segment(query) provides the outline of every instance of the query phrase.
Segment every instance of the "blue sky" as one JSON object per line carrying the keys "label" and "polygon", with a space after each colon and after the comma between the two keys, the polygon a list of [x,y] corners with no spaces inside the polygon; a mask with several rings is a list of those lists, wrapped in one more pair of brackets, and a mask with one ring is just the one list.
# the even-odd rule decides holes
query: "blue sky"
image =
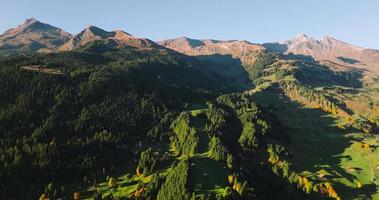
{"label": "blue sky", "polygon": [[320,39],[327,35],[360,46],[379,49],[379,0],[286,0],[155,0],[5,0],[1,3],[0,14],[0,33],[21,23],[27,18],[33,17],[41,21],[54,25],[74,34],[79,32],[89,25],[95,25],[107,30],[122,29],[134,35],[157,40],[187,36],[192,38],[233,39],[243,39],[258,43],[273,41],[280,41],[292,38],[301,33]]}

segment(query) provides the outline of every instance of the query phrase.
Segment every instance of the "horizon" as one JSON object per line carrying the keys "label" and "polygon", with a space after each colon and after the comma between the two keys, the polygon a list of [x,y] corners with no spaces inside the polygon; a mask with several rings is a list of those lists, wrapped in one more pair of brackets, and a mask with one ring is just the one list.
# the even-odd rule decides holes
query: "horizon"
{"label": "horizon", "polygon": [[[108,31],[117,30],[123,30],[133,35],[157,41],[182,37],[197,39],[232,40],[246,40],[250,42],[259,44],[273,42],[280,42],[292,39],[302,33],[317,40],[327,37],[332,37],[356,46],[374,49],[379,49],[379,42],[376,38],[379,33],[379,27],[373,25],[379,17],[379,13],[373,11],[379,6],[379,2],[371,0],[364,3],[352,2],[346,3],[341,0],[335,0],[331,2],[324,0],[316,2],[303,2],[296,0],[289,2],[276,2],[272,0],[264,2],[238,0],[239,4],[220,1],[211,0],[204,3],[197,0],[193,2],[171,2],[167,0],[159,3],[155,2],[147,3],[147,0],[137,2],[129,1],[118,1],[98,2],[86,5],[86,1],[79,2],[72,6],[72,0],[64,2],[50,2],[46,0],[41,0],[32,3],[25,0],[6,3],[10,9],[0,13],[0,33],[23,23],[27,18],[32,18],[59,28],[74,35],[78,33],[88,26],[93,25]],[[192,9],[190,11],[186,10],[190,5]],[[325,7],[326,1],[330,7]],[[235,10],[239,12],[227,13]],[[104,15],[98,15],[101,11]],[[19,8],[14,11],[13,7]],[[293,11],[291,15],[287,13]]]}
{"label": "horizon", "polygon": [[[202,40],[200,41],[206,40],[227,41],[245,41],[249,42],[253,44],[257,44],[261,45],[267,43],[279,43],[294,39],[296,38],[305,36],[306,37],[317,40],[321,40],[329,37],[338,40],[342,42],[346,42],[351,45],[358,47],[367,48],[367,47],[360,46],[355,44],[353,44],[347,41],[343,41],[333,37],[326,35],[321,38],[316,38],[310,35],[301,32],[296,35],[292,37],[285,40],[279,41],[262,42],[260,43],[254,41],[250,41],[245,39],[228,39],[222,40],[224,39],[204,38],[195,38],[184,36],[180,36],[173,38],[168,38],[160,40],[151,40],[156,43],[161,41],[174,39],[185,38],[192,40]],[[60,29],[74,36],[78,34],[87,28],[92,26],[103,30],[109,32],[118,30],[123,31],[129,34],[130,33],[126,31],[128,30],[118,29],[111,30],[103,29],[103,28],[96,25],[88,25],[83,28],[80,32],[74,33],[69,32],[53,24],[48,23],[37,19],[33,17],[25,18],[24,22],[19,24],[12,28],[16,28],[19,25],[23,24],[24,23],[28,20],[35,20],[41,23],[47,24]],[[134,36],[139,37],[138,35],[135,35],[131,34]],[[149,39],[151,38],[147,38],[145,39]],[[145,37],[140,37],[143,38]]]}

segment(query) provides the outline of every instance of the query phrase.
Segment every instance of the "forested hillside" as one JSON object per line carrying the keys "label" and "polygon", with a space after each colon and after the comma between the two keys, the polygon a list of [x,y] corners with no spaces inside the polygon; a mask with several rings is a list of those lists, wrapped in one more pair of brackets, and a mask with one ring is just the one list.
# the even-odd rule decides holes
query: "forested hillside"
{"label": "forested hillside", "polygon": [[[113,52],[112,57],[92,52],[84,51],[42,55],[6,57],[1,60],[0,86],[1,100],[1,155],[2,193],[3,197],[22,197],[35,198],[36,192],[41,193],[45,184],[50,181],[62,184],[75,182],[79,180],[92,181],[100,174],[110,173],[121,164],[125,165],[125,161],[139,156],[138,144],[163,140],[168,134],[168,127],[173,116],[189,102],[210,98],[210,93],[197,91],[197,89],[217,87],[210,78],[185,64],[175,63],[174,58],[159,56],[153,52]],[[53,74],[45,71],[47,67],[60,72],[59,74]],[[25,188],[25,192],[20,193],[20,189],[26,182],[32,186]],[[198,78],[180,77],[180,73]],[[37,71],[24,68],[32,65]]]}
{"label": "forested hillside", "polygon": [[[295,174],[289,179],[291,171],[286,161],[278,166],[272,160],[284,152],[288,138],[286,129],[272,112],[261,111],[247,96],[236,94],[219,96],[226,86],[220,83],[223,77],[205,69],[198,69],[197,62],[179,54],[131,49],[118,49],[103,43],[92,43],[76,51],[46,54],[15,55],[2,57],[0,72],[1,104],[0,108],[1,150],[2,198],[23,199],[93,198],[98,199],[171,199],[199,199],[304,198],[306,194],[302,187],[296,187],[297,179]],[[277,193],[269,193],[274,187]]]}
{"label": "forested hillside", "polygon": [[[197,48],[189,50],[195,55],[185,55],[145,39],[140,39],[123,32],[120,40],[120,32],[105,32],[91,26],[70,41],[75,46],[67,51],[53,51],[49,53],[19,52],[0,56],[0,199],[38,199],[153,200],[184,200],[317,199],[378,199],[379,153],[378,149],[379,101],[378,77],[372,77],[367,81],[363,72],[358,70],[336,70],[312,59],[269,51],[260,46],[243,41],[201,41],[211,45],[204,49],[207,55],[198,54]],[[218,44],[228,45],[233,51],[229,52]]]}

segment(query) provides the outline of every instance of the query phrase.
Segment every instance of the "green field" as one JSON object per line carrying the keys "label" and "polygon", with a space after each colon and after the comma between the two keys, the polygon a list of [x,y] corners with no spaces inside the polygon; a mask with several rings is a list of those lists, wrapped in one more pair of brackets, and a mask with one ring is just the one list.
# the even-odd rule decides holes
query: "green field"
{"label": "green field", "polygon": [[205,157],[198,157],[194,158],[190,169],[191,171],[191,178],[190,182],[193,184],[194,190],[196,194],[206,194],[210,193],[223,194],[224,188],[228,186],[227,182],[227,178],[228,174],[223,164]]}
{"label": "green field", "polygon": [[139,177],[135,176],[131,176],[130,174],[125,174],[127,175],[123,175],[116,178],[118,186],[118,187],[114,189],[109,186],[107,182],[103,182],[99,184],[98,185],[97,187],[91,186],[85,190],[80,192],[82,196],[83,199],[88,199],[88,200],[92,199],[93,195],[96,191],[101,192],[101,193],[103,197],[108,195],[111,194],[115,197],[132,197],[135,191],[140,183],[147,183],[151,180],[151,176],[144,177],[144,176]]}
{"label": "green field", "polygon": [[[207,110],[206,105],[196,105],[193,109],[189,111],[193,117],[192,125],[196,128],[199,139],[197,150],[195,155],[190,160],[191,164],[190,167],[189,187],[192,188],[196,195],[209,194],[223,194],[225,189],[228,185],[227,180],[228,172],[224,163],[213,160],[207,157],[208,153],[208,149],[209,139],[208,135],[205,131],[205,120],[199,117],[200,114]],[[115,197],[126,197],[131,198],[134,194],[140,184],[145,183],[149,183],[152,175],[144,177],[143,175],[139,177],[134,174],[127,174],[119,173],[122,175],[114,176],[118,186],[115,188],[110,187],[107,181],[103,181],[96,186],[88,185],[80,192],[82,199],[91,199],[96,191],[100,192],[103,197],[111,194]],[[159,145],[153,146],[155,150],[159,150],[162,154],[166,151],[170,151],[174,156],[175,152],[171,149],[169,149],[169,144],[163,144]],[[160,175],[166,175],[170,168],[158,170]]]}
{"label": "green field", "polygon": [[[262,92],[256,93],[253,97],[258,103],[278,113],[280,117],[289,128],[290,142],[289,150],[292,154],[292,166],[295,171],[317,182],[331,182],[342,199],[379,199],[379,190],[377,177],[379,177],[379,158],[378,141],[372,136],[365,135],[356,130],[348,129],[341,129],[338,125],[347,123],[342,119],[336,118],[317,109],[308,108],[304,106],[292,101],[278,91],[271,90],[267,90]],[[363,143],[370,143],[370,148],[362,148]],[[362,187],[358,188],[359,183]]]}
{"label": "green field", "polygon": [[[227,181],[228,172],[227,171],[224,163],[218,162],[207,157],[208,151],[208,145],[210,140],[207,133],[205,131],[205,120],[198,117],[194,117],[194,125],[197,130],[199,141],[197,150],[197,154],[191,159],[190,176],[190,182],[194,190],[195,194],[208,194],[210,193],[223,194],[224,188],[228,186]],[[196,110],[190,112],[194,116],[198,116],[200,113],[205,111],[206,109]]]}

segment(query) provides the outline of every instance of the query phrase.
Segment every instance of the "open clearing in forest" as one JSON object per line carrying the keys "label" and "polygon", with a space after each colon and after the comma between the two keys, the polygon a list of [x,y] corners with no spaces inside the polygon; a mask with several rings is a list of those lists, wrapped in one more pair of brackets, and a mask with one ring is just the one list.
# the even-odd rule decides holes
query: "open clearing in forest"
{"label": "open clearing in forest", "polygon": [[[195,109],[188,111],[192,113],[193,121],[193,125],[196,129],[199,140],[197,152],[190,160],[190,173],[189,182],[190,186],[194,191],[196,195],[207,194],[223,194],[225,189],[228,185],[227,180],[228,172],[225,163],[213,160],[207,157],[208,153],[208,149],[209,139],[208,135],[205,131],[205,119],[200,117],[200,114],[207,110],[207,107],[197,105]],[[89,186],[87,188],[80,192],[83,199],[91,200],[97,189],[103,195],[111,194],[116,197],[132,197],[140,182],[146,183],[150,182],[151,175],[146,177],[142,176],[138,177],[132,174],[123,174],[125,175],[115,176],[118,186],[116,189],[112,189],[106,181],[99,183],[97,187]],[[167,174],[170,168],[158,171],[162,175]],[[160,148],[164,151],[169,151],[168,148]],[[167,144],[161,144],[163,145],[170,146]]]}
{"label": "open clearing in forest", "polygon": [[57,75],[61,75],[65,74],[58,69],[52,68],[50,68],[42,67],[38,65],[35,65],[31,66],[22,66],[21,68],[26,70],[31,71],[43,73]]}
{"label": "open clearing in forest", "polygon": [[207,133],[205,131],[205,120],[198,115],[207,109],[202,109],[200,110],[194,110],[190,112],[193,116],[193,124],[197,131],[197,135],[199,138],[197,153],[191,160],[190,173],[190,182],[194,190],[195,194],[211,194],[209,193],[224,194],[224,189],[228,186],[227,181],[228,172],[225,164],[220,161],[216,161],[207,157],[209,149],[208,147],[210,140]]}

